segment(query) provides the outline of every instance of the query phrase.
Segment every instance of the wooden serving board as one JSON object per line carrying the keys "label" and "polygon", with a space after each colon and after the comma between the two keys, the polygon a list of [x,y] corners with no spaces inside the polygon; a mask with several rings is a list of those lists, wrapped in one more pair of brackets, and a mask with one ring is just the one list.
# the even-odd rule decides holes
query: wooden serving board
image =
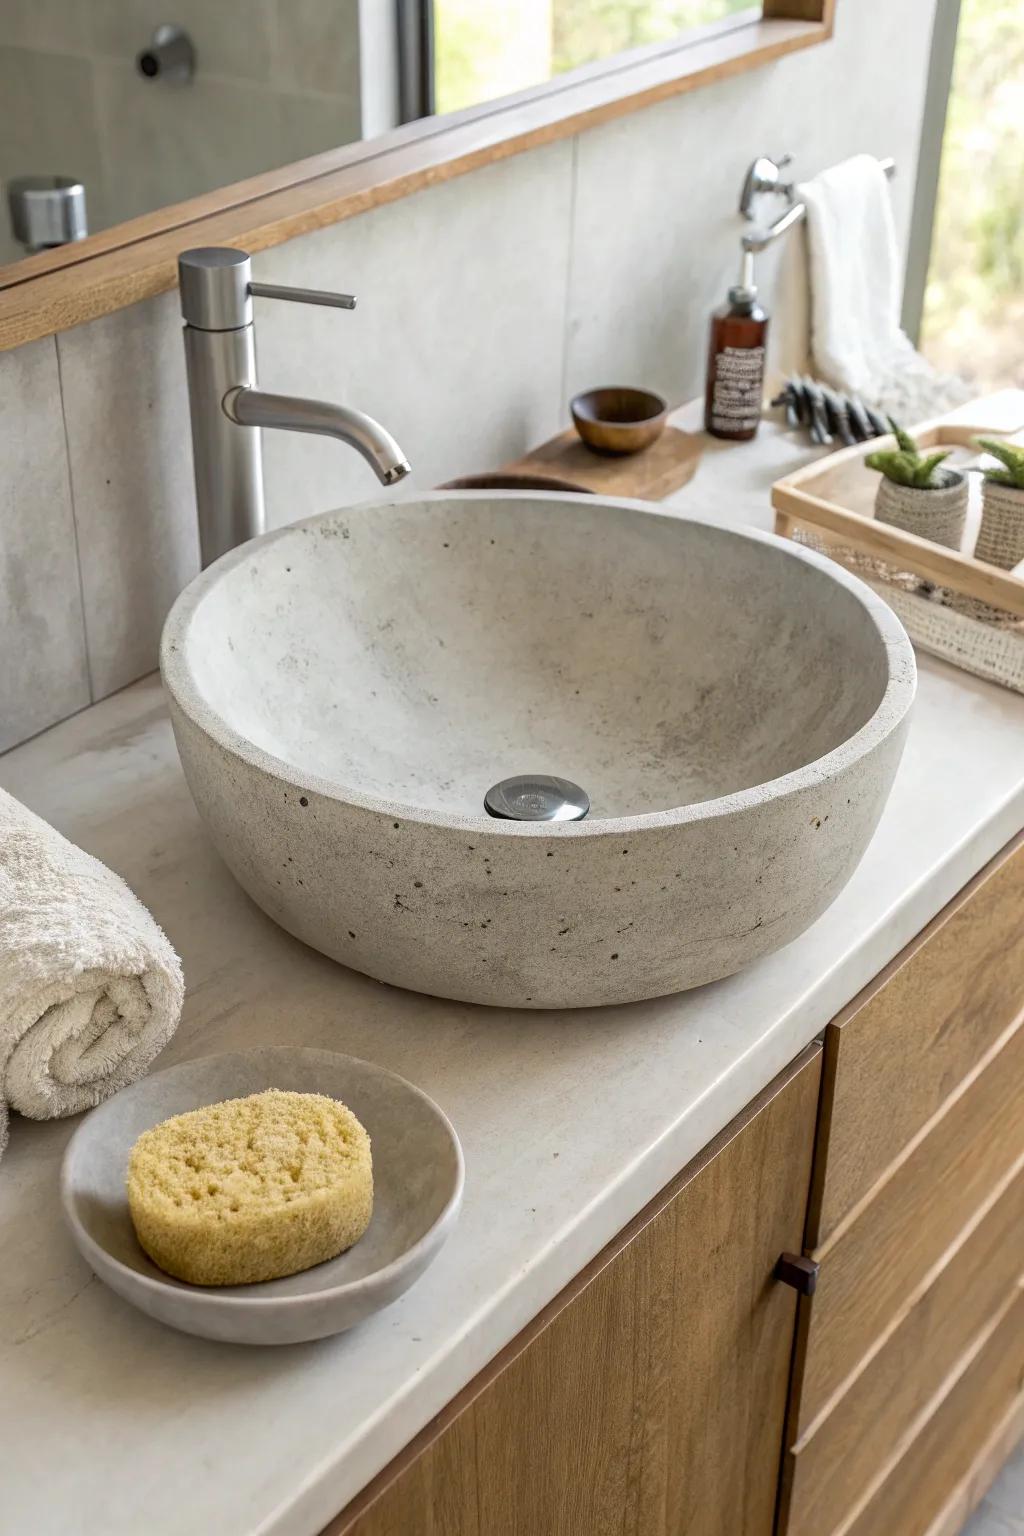
{"label": "wooden serving board", "polygon": [[649,447],[635,454],[614,456],[598,454],[584,445],[572,427],[520,458],[501,467],[508,472],[549,475],[573,482],[585,489],[610,496],[655,500],[662,499],[688,482],[695,472],[703,444],[702,437],[667,425],[658,439]]}

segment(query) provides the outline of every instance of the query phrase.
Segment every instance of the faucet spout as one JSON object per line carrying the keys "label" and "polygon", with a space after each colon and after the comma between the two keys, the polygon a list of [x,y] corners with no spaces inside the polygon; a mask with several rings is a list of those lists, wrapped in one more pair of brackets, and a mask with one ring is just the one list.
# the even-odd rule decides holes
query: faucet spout
{"label": "faucet spout", "polygon": [[410,473],[410,464],[396,441],[376,420],[362,412],[326,402],[271,393],[253,387],[243,386],[228,391],[223,400],[223,409],[230,420],[241,426],[257,428],[273,428],[331,436],[354,447],[372,467],[383,485],[395,484]]}

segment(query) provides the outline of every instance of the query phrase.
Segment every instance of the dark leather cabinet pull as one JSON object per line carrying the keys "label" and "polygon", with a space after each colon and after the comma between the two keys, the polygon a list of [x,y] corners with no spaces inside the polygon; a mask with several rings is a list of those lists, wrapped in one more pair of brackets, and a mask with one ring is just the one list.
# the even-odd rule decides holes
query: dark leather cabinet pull
{"label": "dark leather cabinet pull", "polygon": [[785,1252],[778,1259],[774,1272],[775,1278],[792,1287],[802,1295],[811,1296],[815,1291],[820,1266],[818,1262],[797,1254]]}

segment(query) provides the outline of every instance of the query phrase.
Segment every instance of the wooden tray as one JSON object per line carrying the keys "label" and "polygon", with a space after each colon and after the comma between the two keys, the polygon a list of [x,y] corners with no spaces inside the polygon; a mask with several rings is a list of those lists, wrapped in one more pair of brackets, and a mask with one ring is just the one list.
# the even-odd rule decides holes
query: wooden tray
{"label": "wooden tray", "polygon": [[570,428],[519,459],[502,466],[508,472],[551,475],[573,482],[588,490],[610,496],[655,500],[660,500],[687,483],[695,472],[703,444],[703,437],[667,425],[661,435],[650,447],[631,455],[607,456],[596,453],[581,442],[574,429]]}
{"label": "wooden tray", "polygon": [[[974,495],[962,547],[959,553],[876,520],[873,511],[878,475],[863,464],[867,454],[892,442],[890,438],[848,447],[782,478],[772,488],[776,532],[822,550],[863,577],[890,602],[917,644],[972,672],[1024,692],[1024,573],[1007,571],[974,559],[971,554],[977,535],[980,505]],[[912,430],[921,448],[952,447],[951,463],[962,465],[979,457],[974,440],[980,435],[1009,435],[1005,409],[986,411],[986,401],[978,401],[974,422],[941,418]],[[1024,427],[1024,415],[1018,414],[1013,427]]]}

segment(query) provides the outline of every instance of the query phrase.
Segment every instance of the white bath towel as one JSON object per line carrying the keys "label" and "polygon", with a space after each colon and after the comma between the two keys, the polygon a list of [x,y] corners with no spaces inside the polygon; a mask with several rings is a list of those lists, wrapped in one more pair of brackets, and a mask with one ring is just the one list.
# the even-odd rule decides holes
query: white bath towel
{"label": "white bath towel", "polygon": [[7,1141],[9,1107],[37,1120],[68,1115],[92,1106],[140,1076],[175,1031],[185,994],[180,962],[164,933],[122,879],[0,790],[0,1153]]}
{"label": "white bath towel", "polygon": [[899,324],[903,275],[887,180],[877,158],[864,154],[852,157],[797,188],[797,195],[806,204],[812,317],[811,347],[815,373],[836,388],[853,393],[909,426],[970,398],[970,388],[958,377],[937,372],[915,348]]}

